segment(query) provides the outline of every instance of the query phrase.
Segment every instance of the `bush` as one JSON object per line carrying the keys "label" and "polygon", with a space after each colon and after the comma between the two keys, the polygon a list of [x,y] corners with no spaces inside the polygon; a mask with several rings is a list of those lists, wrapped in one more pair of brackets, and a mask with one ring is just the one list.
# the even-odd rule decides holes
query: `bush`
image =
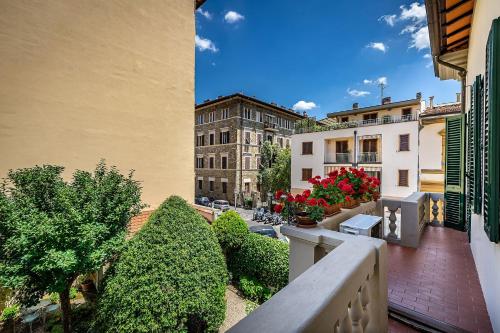
{"label": "bush", "polygon": [[212,227],[222,248],[226,251],[229,250],[235,250],[241,247],[242,244],[250,232],[246,223],[237,212],[233,211],[227,211],[222,214],[213,222]]}
{"label": "bush", "polygon": [[103,282],[103,290],[97,301],[95,326],[102,332],[177,332],[216,331],[225,318],[225,291],[227,283],[227,272],[223,255],[214,233],[202,217],[181,198],[173,196],[167,199],[150,217],[147,224],[129,242],[121,255],[109,270]]}
{"label": "bush", "polygon": [[250,277],[242,276],[239,282],[239,288],[245,297],[255,302],[264,302],[268,300],[272,296],[272,292],[269,288],[263,285],[255,279]]}
{"label": "bush", "polygon": [[266,286],[278,290],[282,288],[288,284],[289,261],[288,258],[288,244],[275,239],[253,233],[250,233],[246,238],[240,249],[230,254],[228,260],[228,265],[235,278],[243,276],[249,276],[256,279]]}
{"label": "bush", "polygon": [[20,306],[16,304],[16,305],[9,306],[4,308],[0,316],[0,321],[6,321],[17,318],[19,316],[20,312]]}

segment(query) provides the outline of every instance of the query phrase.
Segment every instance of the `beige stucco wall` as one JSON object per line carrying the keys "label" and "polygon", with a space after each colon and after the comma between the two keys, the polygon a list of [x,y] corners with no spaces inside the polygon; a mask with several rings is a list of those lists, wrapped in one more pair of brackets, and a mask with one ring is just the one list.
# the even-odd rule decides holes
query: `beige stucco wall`
{"label": "beige stucco wall", "polygon": [[143,181],[143,199],[154,208],[169,195],[175,193],[192,202],[194,193],[193,135],[194,121],[194,1],[178,0],[159,1],[111,0],[62,1],[0,0],[0,177],[4,177],[8,169],[49,163],[67,166],[66,176],[76,168],[92,169],[101,158],[125,171],[136,169],[136,179]]}
{"label": "beige stucco wall", "polygon": [[[484,230],[483,215],[472,214],[471,229],[471,247],[490,318],[494,332],[500,332],[500,286],[500,245],[490,242]],[[485,69],[485,52],[488,36],[491,26],[492,20],[500,16],[500,1],[496,0],[477,0],[474,9],[474,14],[469,47],[467,73],[467,85],[472,85],[477,74],[484,75]],[[467,105],[469,105],[470,97],[469,91],[467,91]]]}

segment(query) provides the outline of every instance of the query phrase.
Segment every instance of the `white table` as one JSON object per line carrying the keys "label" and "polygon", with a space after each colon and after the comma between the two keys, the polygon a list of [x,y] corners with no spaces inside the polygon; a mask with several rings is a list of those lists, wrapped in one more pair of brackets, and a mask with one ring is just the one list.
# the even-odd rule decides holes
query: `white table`
{"label": "white table", "polygon": [[383,229],[382,224],[383,217],[362,214],[358,214],[345,221],[341,223],[340,222],[339,231],[343,233],[358,235],[363,235],[378,238],[382,238],[382,233]]}

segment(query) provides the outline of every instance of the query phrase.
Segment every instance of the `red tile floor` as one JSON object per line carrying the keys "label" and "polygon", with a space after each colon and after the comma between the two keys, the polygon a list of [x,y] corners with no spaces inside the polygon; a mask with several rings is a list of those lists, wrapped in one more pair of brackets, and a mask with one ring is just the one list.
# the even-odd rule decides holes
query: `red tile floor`
{"label": "red tile floor", "polygon": [[[492,332],[492,329],[466,233],[443,227],[426,227],[418,249],[408,248],[392,244],[388,245],[389,258],[388,283],[388,291],[389,301],[432,318],[471,332]],[[399,332],[396,327],[391,332]]]}

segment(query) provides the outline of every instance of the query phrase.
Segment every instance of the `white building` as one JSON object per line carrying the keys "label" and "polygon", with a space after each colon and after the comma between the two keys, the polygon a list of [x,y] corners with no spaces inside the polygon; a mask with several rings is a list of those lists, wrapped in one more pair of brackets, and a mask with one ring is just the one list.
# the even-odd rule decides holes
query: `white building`
{"label": "white building", "polygon": [[292,160],[291,183],[292,191],[298,192],[311,187],[307,180],[311,177],[318,175],[323,177],[333,170],[353,166],[362,167],[370,174],[378,177],[381,181],[381,192],[382,196],[405,197],[416,191],[419,185],[419,159],[418,155],[419,139],[419,115],[422,109],[421,95],[417,94],[415,99],[393,102],[388,97],[384,99],[381,105],[359,108],[357,103],[349,110],[328,114],[328,118],[322,121],[328,130],[308,133],[307,129],[302,130],[298,129],[296,134],[292,137]]}

